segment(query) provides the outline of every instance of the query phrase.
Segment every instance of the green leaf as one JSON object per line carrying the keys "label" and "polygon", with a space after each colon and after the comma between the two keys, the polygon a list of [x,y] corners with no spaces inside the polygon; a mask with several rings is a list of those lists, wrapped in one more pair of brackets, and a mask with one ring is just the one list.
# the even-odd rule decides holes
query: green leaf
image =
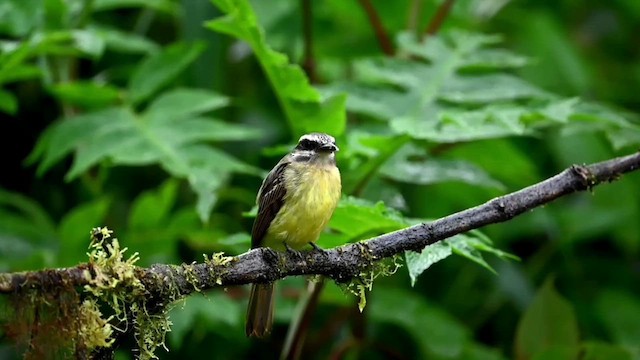
{"label": "green leaf", "polygon": [[7,191],[0,189],[0,271],[9,271],[35,269],[54,265],[51,261],[55,256],[58,240],[53,221],[42,207],[35,201],[20,194]]}
{"label": "green leaf", "polygon": [[467,234],[460,234],[448,239],[428,246],[419,253],[411,251],[404,252],[412,286],[414,286],[418,277],[433,264],[446,258],[452,254],[456,254],[464,257],[495,273],[492,267],[486,262],[482,256],[482,252],[487,252],[503,259],[519,260],[516,256],[510,254],[493,247],[490,239],[479,231],[472,231]]}
{"label": "green leaf", "polygon": [[[402,34],[397,38],[402,56],[395,58],[366,58],[355,62],[355,81],[340,82],[323,87],[323,93],[329,95],[347,92],[348,96],[347,110],[387,122],[394,133],[437,143],[455,143],[515,136],[534,136],[542,129],[566,124],[575,119],[581,105],[576,99],[564,99],[558,98],[513,75],[506,73],[508,69],[524,65],[524,58],[493,47],[498,37],[459,31],[450,31],[424,42],[418,41],[410,34]],[[619,132],[617,147],[633,143],[638,140],[635,134]],[[617,134],[608,126],[606,134]]]}
{"label": "green leaf", "polygon": [[635,359],[632,353],[628,350],[623,347],[599,342],[588,342],[583,344],[583,354],[580,359],[583,360],[607,360],[611,359],[622,360],[633,360]]}
{"label": "green leaf", "polygon": [[579,341],[579,332],[575,313],[570,303],[557,293],[553,286],[553,281],[549,278],[537,293],[533,301],[520,320],[517,328],[515,344],[516,359],[534,359],[536,355],[552,349],[577,349]]}
{"label": "green leaf", "polygon": [[180,8],[178,4],[169,0],[94,0],[92,7],[94,11],[107,11],[126,8],[147,8],[162,12],[171,15],[176,15],[180,14]]}
{"label": "green leaf", "polygon": [[294,135],[298,135],[314,131],[321,131],[329,133],[335,136],[340,136],[345,130],[346,122],[345,103],[347,98],[343,95],[337,95],[323,98],[317,90],[311,86],[303,71],[298,65],[290,64],[286,55],[277,52],[270,48],[266,41],[263,30],[257,22],[256,17],[248,1],[244,0],[212,0],[216,5],[226,16],[208,22],[207,26],[211,29],[232,36],[249,44],[266,74],[285,114]]}
{"label": "green leaf", "polygon": [[473,185],[495,188],[501,190],[505,189],[504,185],[479,168],[472,164],[464,161],[429,159],[421,161],[411,161],[404,158],[402,159],[395,159],[386,163],[381,170],[381,174],[396,181],[400,182],[424,185],[453,181],[457,181]]}
{"label": "green leaf", "polygon": [[38,67],[30,65],[26,65],[20,64],[21,65],[9,66],[3,66],[0,70],[0,83],[8,83],[26,80],[36,78],[41,76],[41,71]]}
{"label": "green leaf", "polygon": [[406,330],[418,345],[421,355],[417,358],[458,358],[470,336],[466,328],[461,325],[451,316],[434,305],[426,302],[423,297],[419,296],[414,293],[395,288],[381,287],[376,290],[375,295],[368,306],[369,314],[374,321],[392,323]]}
{"label": "green leaf", "polygon": [[446,242],[443,241],[430,245],[423,249],[420,253],[412,251],[406,251],[405,254],[406,265],[408,270],[411,281],[411,285],[414,286],[419,275],[420,275],[432,265],[437,262],[446,258],[452,254],[452,247]]}
{"label": "green leaf", "polygon": [[131,207],[128,224],[129,229],[140,229],[159,228],[166,227],[167,219],[170,212],[175,203],[178,187],[178,183],[172,180],[168,180],[157,190],[148,191],[138,196],[132,204]]}
{"label": "green leaf", "polygon": [[[126,107],[111,108],[74,117],[57,123],[41,137],[29,160],[41,159],[37,173],[41,174],[70,153],[75,152],[74,162],[65,179],[72,180],[93,166],[106,160],[115,165],[142,165],[157,164],[175,177],[187,179],[198,196],[197,208],[202,219],[206,220],[217,198],[215,194],[234,172],[262,175],[260,170],[243,163],[221,151],[204,144],[205,141],[221,141],[253,139],[260,135],[257,131],[244,127],[202,117],[200,113],[223,106],[225,99],[216,94],[203,91],[177,90],[157,99],[150,107],[148,112],[141,116]],[[172,116],[168,119],[161,109],[165,110]]]}
{"label": "green leaf", "polygon": [[132,75],[128,86],[130,99],[133,104],[138,104],[146,100],[173,80],[193,62],[201,54],[204,49],[203,45],[199,43],[193,44],[177,43],[165,48],[160,52],[149,57],[140,63]]}
{"label": "green leaf", "polygon": [[136,34],[131,32],[124,32],[117,29],[104,26],[91,26],[90,29],[105,42],[105,47],[113,51],[125,53],[135,53],[150,54],[158,52],[161,48],[159,45],[145,37]]}
{"label": "green leaf", "polygon": [[175,89],[162,94],[146,109],[145,116],[159,122],[173,121],[225,107],[229,104],[229,99],[222,95],[209,91],[198,89]]}
{"label": "green leaf", "polygon": [[3,0],[0,13],[0,34],[5,34],[14,37],[19,37],[26,36],[31,30],[37,26],[40,21],[43,11],[41,0]]}
{"label": "green leaf", "polygon": [[63,217],[58,228],[58,236],[60,239],[59,266],[72,266],[86,259],[86,254],[89,247],[90,239],[89,233],[92,228],[102,225],[110,205],[110,200],[105,198],[77,206]]}
{"label": "green leaf", "polygon": [[365,236],[372,236],[406,227],[409,223],[403,219],[401,215],[396,211],[385,206],[383,202],[373,203],[366,200],[353,197],[345,197],[339,203],[329,224],[331,228],[340,232],[348,237],[349,241],[360,240]]}
{"label": "green leaf", "polygon": [[78,106],[88,109],[99,108],[114,104],[120,99],[120,90],[108,84],[100,84],[93,82],[78,81],[71,83],[60,83],[52,85],[51,90],[58,99],[70,105]]}
{"label": "green leaf", "polygon": [[93,58],[100,58],[104,52],[105,46],[104,40],[96,33],[90,29],[88,30],[73,30],[71,33],[74,47],[83,53]]}
{"label": "green leaf", "polygon": [[16,97],[11,93],[0,89],[0,110],[13,116],[16,112],[18,107],[18,101]]}
{"label": "green leaf", "polygon": [[613,290],[605,290],[598,298],[596,302],[596,308],[597,314],[611,338],[618,344],[636,348],[640,347],[638,340],[640,337],[640,302],[636,297],[629,293]]}
{"label": "green leaf", "polygon": [[227,336],[234,333],[241,333],[240,328],[240,323],[244,309],[241,303],[232,299],[224,293],[216,292],[210,292],[205,296],[199,294],[185,298],[181,306],[177,306],[171,310],[170,315],[173,324],[169,336],[169,340],[174,347],[180,348],[190,332],[196,331],[203,328],[207,331],[217,332],[222,335]]}

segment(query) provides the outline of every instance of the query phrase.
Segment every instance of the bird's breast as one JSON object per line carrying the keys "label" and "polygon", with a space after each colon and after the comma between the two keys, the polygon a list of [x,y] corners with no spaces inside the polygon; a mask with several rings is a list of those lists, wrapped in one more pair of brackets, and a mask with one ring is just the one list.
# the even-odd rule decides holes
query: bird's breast
{"label": "bird's breast", "polygon": [[285,241],[291,248],[300,248],[311,242],[315,242],[328,223],[340,198],[341,190],[341,183],[339,169],[334,166],[318,166],[292,163],[285,171],[285,180],[286,192],[283,205],[271,224],[265,238],[265,245],[276,248],[282,249]]}

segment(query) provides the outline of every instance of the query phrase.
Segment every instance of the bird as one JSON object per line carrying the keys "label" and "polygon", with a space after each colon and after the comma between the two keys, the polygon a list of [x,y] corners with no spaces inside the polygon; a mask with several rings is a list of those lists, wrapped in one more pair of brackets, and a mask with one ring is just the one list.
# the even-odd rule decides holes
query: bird
{"label": "bird", "polygon": [[[257,195],[258,212],[253,224],[251,236],[251,248],[267,247],[280,251],[296,251],[307,245],[317,248],[315,243],[331,218],[341,196],[341,179],[335,156],[339,150],[334,137],[324,133],[316,132],[302,135],[294,149],[280,160],[264,179]],[[263,337],[269,334],[273,325],[274,303],[274,283],[252,283],[248,306],[245,332],[248,337]]]}

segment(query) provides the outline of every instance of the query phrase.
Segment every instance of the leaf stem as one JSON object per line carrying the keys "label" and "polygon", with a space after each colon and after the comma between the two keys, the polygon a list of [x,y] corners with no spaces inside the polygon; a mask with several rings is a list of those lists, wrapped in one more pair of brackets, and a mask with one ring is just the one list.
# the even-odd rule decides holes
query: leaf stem
{"label": "leaf stem", "polygon": [[424,34],[430,36],[434,35],[438,32],[447,16],[448,16],[453,5],[456,0],[444,0],[440,5],[437,10],[433,17],[425,29]]}
{"label": "leaf stem", "polygon": [[359,0],[360,4],[364,10],[374,31],[379,44],[383,52],[384,53],[389,56],[393,56],[395,54],[395,50],[390,39],[390,37],[375,9],[370,0]]}

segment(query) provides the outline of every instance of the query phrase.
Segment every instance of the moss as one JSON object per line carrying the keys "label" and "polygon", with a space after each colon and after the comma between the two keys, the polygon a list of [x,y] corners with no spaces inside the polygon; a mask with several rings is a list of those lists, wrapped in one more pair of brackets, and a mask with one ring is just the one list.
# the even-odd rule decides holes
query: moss
{"label": "moss", "polygon": [[402,265],[402,257],[398,255],[391,258],[384,259],[379,261],[375,260],[364,243],[361,247],[362,255],[366,257],[370,260],[367,265],[366,264],[357,276],[355,276],[349,283],[337,284],[345,291],[359,297],[358,308],[362,312],[366,306],[366,290],[371,291],[373,286],[374,280],[380,276],[389,276],[395,274]]}
{"label": "moss", "polygon": [[86,292],[108,304],[113,310],[115,318],[126,324],[125,329],[117,329],[125,332],[129,321],[133,320],[134,333],[138,346],[140,359],[146,359],[157,358],[154,353],[157,347],[165,347],[165,333],[170,330],[171,323],[168,318],[166,307],[160,305],[154,308],[152,312],[147,309],[148,293],[141,281],[137,278],[135,264],[139,259],[138,252],[125,259],[124,255],[128,248],[121,248],[118,239],[111,237],[112,232],[106,228],[96,228],[91,231],[92,239],[90,247],[89,260],[93,270],[91,283],[85,286]]}
{"label": "moss", "polygon": [[211,277],[216,279],[215,283],[221,286],[222,282],[222,276],[225,272],[218,270],[221,267],[225,267],[229,265],[235,261],[235,258],[226,256],[225,257],[223,251],[218,253],[214,253],[210,259],[206,254],[203,253],[204,261],[207,265],[208,270]]}

